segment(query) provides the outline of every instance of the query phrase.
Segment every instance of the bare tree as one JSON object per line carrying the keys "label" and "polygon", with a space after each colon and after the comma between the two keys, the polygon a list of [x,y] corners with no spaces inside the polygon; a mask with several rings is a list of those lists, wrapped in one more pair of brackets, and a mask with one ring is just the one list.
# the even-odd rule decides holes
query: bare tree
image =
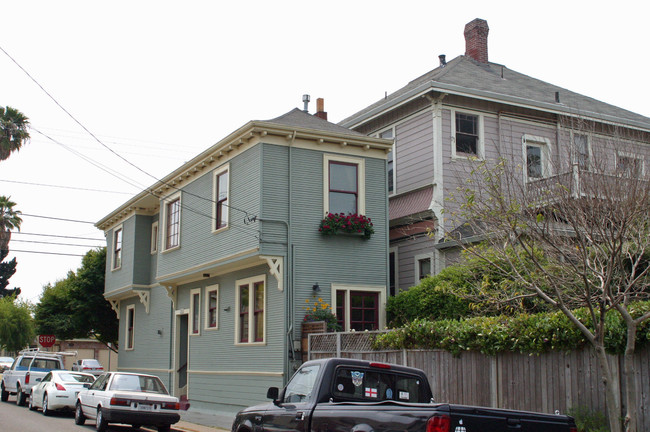
{"label": "bare tree", "polygon": [[[447,233],[447,239],[517,281],[524,291],[504,292],[477,290],[477,299],[498,302],[518,300],[527,296],[536,296],[564,313],[590,343],[598,356],[605,390],[611,432],[638,431],[637,412],[639,391],[635,377],[633,356],[635,352],[637,329],[650,315],[635,311],[634,302],[648,298],[650,291],[650,183],[643,170],[643,157],[650,157],[649,136],[633,136],[623,129],[598,127],[586,123],[565,125],[557,137],[563,148],[550,152],[544,161],[541,152],[527,149],[523,152],[501,153],[498,160],[474,161],[464,183],[448,202],[446,208],[447,225],[455,228]],[[605,349],[606,317],[607,312],[620,314],[627,330],[621,379],[612,367]],[[580,320],[571,310],[583,306],[589,310],[589,320]],[[622,424],[621,385],[624,380],[625,416]],[[483,245],[479,247],[471,239],[480,239]],[[589,136],[588,146],[582,136]]]}

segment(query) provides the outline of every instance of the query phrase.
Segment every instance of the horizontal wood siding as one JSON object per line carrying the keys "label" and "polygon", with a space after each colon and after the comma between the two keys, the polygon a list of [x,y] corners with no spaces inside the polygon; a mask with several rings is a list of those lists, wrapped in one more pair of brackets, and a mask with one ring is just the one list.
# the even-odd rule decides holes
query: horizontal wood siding
{"label": "horizontal wood siding", "polygon": [[422,254],[432,253],[435,243],[433,239],[425,235],[421,235],[417,237],[406,239],[391,243],[391,247],[398,247],[398,265],[399,267],[398,278],[399,276],[398,285],[401,290],[405,290],[416,285],[420,282],[415,280],[415,256]]}
{"label": "horizontal wood siding", "polygon": [[190,398],[192,408],[215,410],[223,412],[235,413],[245,407],[267,402],[266,395],[268,387],[283,387],[283,377],[274,377],[254,375],[213,375],[189,372],[189,387],[192,391]]}
{"label": "horizontal wood siding", "polygon": [[[180,248],[158,254],[158,277],[187,269],[201,263],[209,262],[258,246],[258,222],[247,225],[244,222],[246,215],[255,216],[259,214],[260,175],[260,146],[254,146],[231,160],[230,162],[229,228],[216,233],[212,233],[213,217],[213,169],[184,187],[182,196]],[[163,226],[159,232],[164,233]]]}
{"label": "horizontal wood siding", "polygon": [[[150,294],[150,310],[148,315],[143,305],[137,296],[121,301],[120,306],[119,335],[120,341],[118,363],[118,370],[123,371],[132,371],[155,374],[162,378],[169,390],[170,377],[168,373],[162,372],[171,369],[170,357],[171,347],[171,301],[162,286],[153,287]],[[133,350],[125,350],[126,313],[128,305],[135,305],[135,341]],[[157,333],[161,329],[162,335]]]}
{"label": "horizontal wood siding", "polygon": [[432,183],[433,179],[433,121],[431,112],[425,111],[396,125],[396,158],[395,162],[396,188],[397,193],[405,192]]}
{"label": "horizontal wood siding", "polygon": [[305,310],[305,301],[317,299],[311,288],[317,281],[322,291],[317,295],[328,303],[332,303],[330,292],[332,283],[359,285],[377,285],[385,287],[387,282],[387,197],[385,161],[371,158],[365,158],[366,214],[374,224],[375,233],[369,240],[344,235],[330,236],[322,236],[318,230],[320,222],[324,216],[323,199],[323,152],[300,149],[293,149],[293,159],[292,163],[293,177],[292,196],[294,209],[291,216],[292,240],[295,246],[294,267],[294,293],[296,312],[294,328],[299,329]]}
{"label": "horizontal wood siding", "polygon": [[289,147],[267,144],[262,144],[262,159],[261,198],[262,202],[260,212],[261,219],[267,220],[260,222],[261,233],[260,250],[262,255],[286,256],[288,237],[287,239],[288,227],[283,221],[288,223],[289,198],[291,194],[289,187],[289,180],[293,167],[289,167],[289,152],[295,151]]}
{"label": "horizontal wood siding", "polygon": [[136,215],[135,222],[134,268],[133,270],[134,278],[134,284],[149,285],[153,282],[150,277],[151,253],[151,232],[152,220],[151,216]]}
{"label": "horizontal wood siding", "polygon": [[112,271],[113,253],[114,229],[109,230],[106,235],[107,247],[106,266],[105,293],[109,293],[112,291],[132,284],[134,279],[135,246],[136,236],[136,217],[132,216],[122,223],[122,263],[121,268]]}

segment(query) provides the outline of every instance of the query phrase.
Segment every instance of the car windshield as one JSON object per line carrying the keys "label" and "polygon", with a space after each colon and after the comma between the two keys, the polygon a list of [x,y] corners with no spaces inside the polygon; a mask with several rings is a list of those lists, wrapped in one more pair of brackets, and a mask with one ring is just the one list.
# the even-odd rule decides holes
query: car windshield
{"label": "car windshield", "polygon": [[89,359],[87,360],[83,360],[82,364],[86,367],[101,367],[100,363],[97,360],[93,359]]}
{"label": "car windshield", "polygon": [[94,383],[94,377],[89,375],[72,373],[62,373],[58,375],[62,381],[68,383]]}
{"label": "car windshield", "polygon": [[159,378],[152,376],[117,374],[116,373],[110,386],[110,390],[133,391],[164,394],[168,393]]}

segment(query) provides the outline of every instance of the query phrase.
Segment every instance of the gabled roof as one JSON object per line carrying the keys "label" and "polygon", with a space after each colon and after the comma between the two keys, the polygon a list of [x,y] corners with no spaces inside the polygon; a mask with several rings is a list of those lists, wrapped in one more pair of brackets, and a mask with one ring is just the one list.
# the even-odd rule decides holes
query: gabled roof
{"label": "gabled roof", "polygon": [[[650,131],[650,118],[632,112],[539,80],[512,70],[503,65],[495,63],[481,63],[467,56],[458,56],[443,67],[439,67],[415,79],[402,88],[364,109],[341,121],[339,125],[351,128],[357,127],[385,111],[431,91],[464,96],[498,102],[560,114],[575,115],[611,123],[624,125],[643,130]],[[556,92],[559,92],[560,103],[556,102]]]}

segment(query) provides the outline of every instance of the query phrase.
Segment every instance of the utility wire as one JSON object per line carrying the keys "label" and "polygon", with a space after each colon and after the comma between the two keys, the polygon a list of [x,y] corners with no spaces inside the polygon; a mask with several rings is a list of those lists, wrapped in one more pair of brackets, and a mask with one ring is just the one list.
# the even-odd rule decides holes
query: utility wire
{"label": "utility wire", "polygon": [[76,220],[72,219],[60,218],[46,216],[21,213],[21,216],[33,217],[40,218],[55,220],[71,222],[80,223],[91,224],[95,225],[95,222]]}
{"label": "utility wire", "polygon": [[53,255],[64,256],[71,256],[82,257],[86,255],[84,254],[73,254],[69,253],[49,252],[36,251],[26,250],[21,250],[11,249],[10,252],[32,253],[39,254]]}
{"label": "utility wire", "polygon": [[[64,112],[85,131],[98,143],[103,147],[120,159],[137,170],[159,182],[171,188],[181,191],[179,187],[167,183],[134,164],[116,152],[104,143],[56,100],[41,84],[8,53],[0,45],[0,50],[15,64]],[[214,200],[190,192],[186,190],[181,192],[214,203]],[[223,204],[224,206],[243,213],[249,218],[249,213],[246,211],[227,204]],[[149,189],[144,189],[148,192],[157,197],[153,190]],[[259,234],[259,230],[249,228],[239,227],[242,229],[255,230]],[[51,139],[51,138],[41,132],[37,131],[39,133]],[[193,212],[200,214],[197,210]],[[210,219],[213,219],[210,214]]]}
{"label": "utility wire", "polygon": [[32,243],[37,244],[54,245],[67,246],[80,247],[97,248],[102,247],[104,246],[91,245],[87,245],[75,244],[67,243],[49,242],[33,241],[29,240],[13,239],[10,241],[15,242]]}
{"label": "utility wire", "polygon": [[14,235],[25,235],[40,236],[51,237],[71,239],[76,239],[96,241],[104,241],[104,239],[101,239],[86,237],[68,236],[48,234],[38,233],[30,233],[19,231],[15,231],[13,232],[12,233],[12,240]]}
{"label": "utility wire", "polygon": [[70,186],[57,185],[49,184],[45,184],[29,182],[10,180],[4,179],[0,179],[0,182],[6,182],[11,183],[28,185],[37,186],[58,188],[67,189],[86,191],[96,192],[111,193],[118,194],[133,195],[129,192],[124,192],[104,190],[87,188],[83,188]]}

